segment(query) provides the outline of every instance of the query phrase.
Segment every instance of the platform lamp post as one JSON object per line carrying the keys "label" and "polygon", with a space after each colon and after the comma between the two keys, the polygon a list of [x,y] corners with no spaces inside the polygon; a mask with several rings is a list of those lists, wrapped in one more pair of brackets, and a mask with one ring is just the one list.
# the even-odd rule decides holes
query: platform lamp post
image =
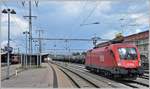
{"label": "platform lamp post", "polygon": [[25,61],[25,66],[27,69],[27,61],[28,63],[27,58],[28,58],[27,53],[27,48],[28,50],[27,44],[28,46],[27,41],[27,36],[29,33],[30,32],[26,31],[22,33],[25,34],[26,38],[26,48]]}
{"label": "platform lamp post", "polygon": [[10,14],[16,14],[16,12],[12,9],[6,9],[2,10],[2,13],[7,14],[8,14],[8,38],[7,51],[7,74],[6,79],[9,79],[9,69],[10,63],[9,65],[10,57],[10,50],[11,52],[10,47]]}

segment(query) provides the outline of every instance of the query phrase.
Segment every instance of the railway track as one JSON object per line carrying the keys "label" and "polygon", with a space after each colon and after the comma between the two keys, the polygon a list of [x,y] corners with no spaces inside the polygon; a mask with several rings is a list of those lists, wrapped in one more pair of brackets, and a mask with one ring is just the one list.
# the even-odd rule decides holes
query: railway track
{"label": "railway track", "polygon": [[148,86],[150,85],[146,84],[136,81],[132,81],[130,82],[135,83],[146,87],[150,87]]}
{"label": "railway track", "polygon": [[[127,81],[116,81],[116,80],[112,80],[116,82],[124,84],[125,85],[133,88],[139,88],[139,87],[149,87],[149,85],[145,83],[143,83],[139,81],[128,81],[128,82]],[[86,74],[88,74],[88,71],[85,71],[85,69],[82,67],[81,66],[78,67],[78,66],[75,65],[75,66],[69,66],[77,70],[78,69],[78,70],[81,70],[87,73]],[[149,78],[146,78],[147,80],[149,80]],[[112,86],[114,86],[113,84]],[[144,77],[144,76],[143,76]],[[98,78],[98,77],[97,77]],[[144,78],[145,79],[145,78]]]}
{"label": "railway track", "polygon": [[140,76],[140,78],[141,78],[149,80],[149,76],[147,75],[142,75],[144,76]]}
{"label": "railway track", "polygon": [[116,81],[126,85],[131,87],[134,88],[144,88],[144,87],[148,88],[150,86],[148,85],[137,81],[133,81],[129,80],[130,81],[126,80],[127,81],[123,80],[125,81]]}
{"label": "railway track", "polygon": [[142,76],[139,77],[145,79],[149,80],[149,70],[144,70],[144,75]]}
{"label": "railway track", "polygon": [[53,88],[58,88],[58,81],[56,71],[52,65],[48,62],[48,65],[52,68],[53,74]]}
{"label": "railway track", "polygon": [[64,72],[64,74],[66,74],[71,80],[78,88],[101,88],[92,82],[88,80],[76,73],[67,69],[61,68],[59,68],[60,70]]}
{"label": "railway track", "polygon": [[149,74],[149,70],[144,70],[144,73]]}
{"label": "railway track", "polygon": [[[105,78],[103,78],[97,75],[94,75],[86,71],[87,72],[83,71],[85,72],[81,71],[79,71],[80,69],[78,71],[78,68],[73,67],[75,68],[70,67],[66,66],[68,67],[64,67],[64,66],[60,64],[56,64],[59,65],[61,67],[62,67],[69,70],[74,71],[80,75],[81,76],[83,76],[87,79],[91,80],[89,81],[93,80],[94,83],[97,83],[95,84],[100,86],[99,87],[113,88],[119,88],[120,86],[120,88],[124,87],[125,88],[130,88],[125,86],[123,84],[119,84],[115,82]],[[84,76],[89,76],[87,77]]]}
{"label": "railway track", "polygon": [[[100,86],[94,83],[95,82],[87,79],[89,78],[86,78],[75,72],[66,68],[61,66],[57,66],[59,70],[61,70],[71,81],[75,86],[75,87],[80,88],[100,88]],[[48,63],[52,68],[54,67],[52,65],[54,64],[51,62],[53,64]],[[55,80],[57,79],[53,80],[53,81],[57,81]]]}
{"label": "railway track", "polygon": [[132,88],[138,88],[138,87],[129,83],[123,82],[119,82],[121,83]]}

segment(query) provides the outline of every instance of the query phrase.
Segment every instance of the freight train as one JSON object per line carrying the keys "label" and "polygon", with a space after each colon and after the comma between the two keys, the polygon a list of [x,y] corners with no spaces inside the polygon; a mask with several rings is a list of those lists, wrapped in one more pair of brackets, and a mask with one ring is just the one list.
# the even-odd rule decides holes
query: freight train
{"label": "freight train", "polygon": [[110,76],[114,78],[129,79],[136,79],[138,75],[139,76],[142,76],[144,72],[144,71],[141,66],[140,54],[136,46],[132,44],[123,43],[122,41],[114,40],[115,41],[105,42],[97,47],[88,51],[85,60],[85,66],[87,70],[94,71],[98,72],[110,77]]}
{"label": "freight train", "polygon": [[83,55],[71,56],[73,55],[67,56],[69,55],[57,55],[56,57],[52,56],[51,57],[53,61],[57,61],[68,62],[75,63],[84,64],[85,58],[85,56]]}

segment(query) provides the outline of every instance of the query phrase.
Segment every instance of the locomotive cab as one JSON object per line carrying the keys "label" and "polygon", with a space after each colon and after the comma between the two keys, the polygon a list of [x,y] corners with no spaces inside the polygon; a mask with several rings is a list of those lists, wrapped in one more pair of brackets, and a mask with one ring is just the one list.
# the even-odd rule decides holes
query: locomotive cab
{"label": "locomotive cab", "polygon": [[112,73],[117,74],[128,76],[130,77],[143,75],[144,72],[141,66],[140,53],[138,51],[137,47],[131,44],[125,44],[121,43],[123,44],[112,44],[111,49],[112,47],[113,52],[115,55],[116,62],[116,66],[112,71]]}

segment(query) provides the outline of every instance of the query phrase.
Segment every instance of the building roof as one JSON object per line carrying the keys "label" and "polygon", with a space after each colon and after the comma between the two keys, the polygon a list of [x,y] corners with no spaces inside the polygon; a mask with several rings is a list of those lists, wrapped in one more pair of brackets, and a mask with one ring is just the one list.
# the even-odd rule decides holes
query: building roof
{"label": "building roof", "polygon": [[130,41],[134,41],[138,40],[145,39],[149,38],[149,30],[146,31],[134,34],[127,36],[124,37],[124,41],[126,42]]}
{"label": "building roof", "polygon": [[[138,33],[127,36],[124,37],[124,42],[130,42],[142,39],[146,39],[149,38],[149,30],[148,30],[146,31],[145,31]],[[110,44],[110,42],[102,42],[104,43],[100,43],[96,45],[96,49],[98,47],[102,47]]]}

